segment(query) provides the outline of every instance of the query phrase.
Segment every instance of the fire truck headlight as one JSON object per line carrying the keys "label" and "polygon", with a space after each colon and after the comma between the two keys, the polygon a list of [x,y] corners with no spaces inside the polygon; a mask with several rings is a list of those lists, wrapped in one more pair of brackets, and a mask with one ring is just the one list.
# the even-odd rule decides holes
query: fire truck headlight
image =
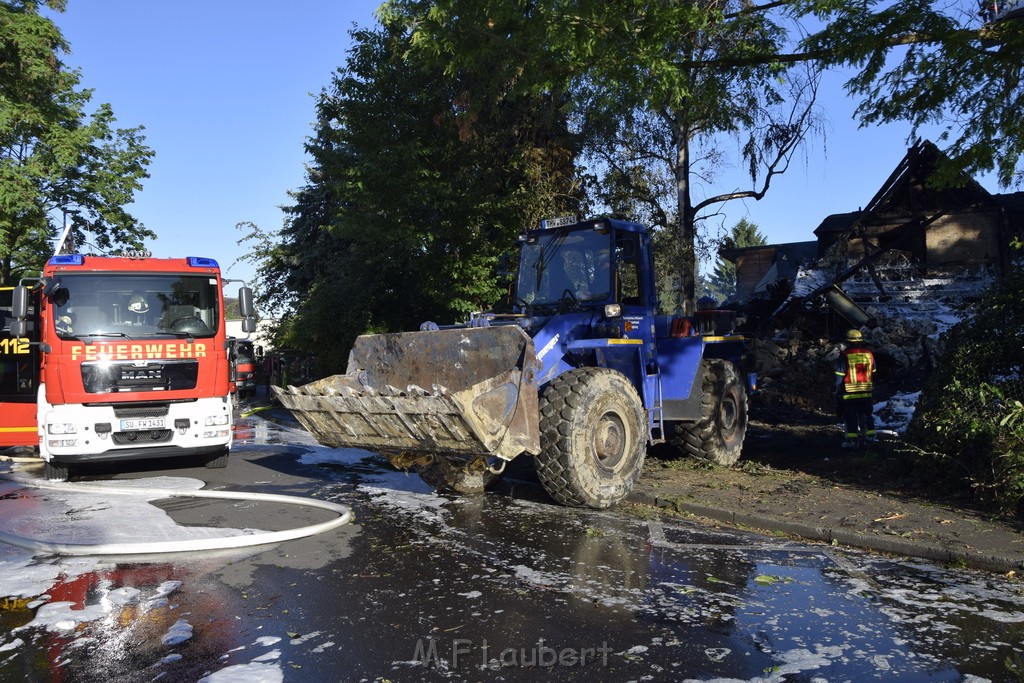
{"label": "fire truck headlight", "polygon": [[56,435],[75,434],[77,430],[75,425],[70,423],[47,423],[47,431],[49,434]]}
{"label": "fire truck headlight", "polygon": [[206,417],[205,422],[205,426],[209,426],[224,425],[228,424],[228,415],[217,415],[215,416],[210,416]]}

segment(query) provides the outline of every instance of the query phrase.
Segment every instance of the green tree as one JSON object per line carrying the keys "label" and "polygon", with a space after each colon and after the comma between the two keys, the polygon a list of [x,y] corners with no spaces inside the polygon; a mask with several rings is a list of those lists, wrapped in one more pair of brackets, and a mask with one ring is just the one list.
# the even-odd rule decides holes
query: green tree
{"label": "green tree", "polygon": [[[727,299],[736,293],[736,269],[734,264],[718,255],[715,265],[707,281],[708,293],[720,301]],[[734,225],[729,234],[722,242],[721,248],[740,248],[767,244],[767,239],[759,230],[756,224],[751,223],[744,218]]]}
{"label": "green tree", "polygon": [[1021,105],[1024,68],[1024,31],[1019,17],[995,19],[974,0],[943,3],[920,0],[865,0],[861,2],[796,2],[785,0],[746,5],[741,13],[764,15],[782,12],[805,27],[805,37],[790,48],[773,54],[757,51],[696,55],[679,66],[730,69],[739,67],[813,63],[824,69],[841,67],[854,74],[846,83],[846,91],[859,102],[856,115],[865,127],[888,122],[910,122],[912,140],[925,126],[941,128],[938,140],[949,160],[929,180],[934,186],[960,182],[963,176],[995,171],[1002,187],[1024,183],[1021,161],[1024,150],[1024,109]]}
{"label": "green tree", "polygon": [[[779,107],[783,100],[795,101],[786,83],[798,92],[813,93],[814,73],[836,67],[854,70],[846,90],[859,101],[857,114],[864,125],[907,120],[913,137],[926,126],[939,126],[949,163],[929,180],[936,184],[955,182],[963,171],[973,174],[995,170],[1003,187],[1022,183],[1021,155],[1024,150],[1022,92],[1024,36],[1019,19],[984,23],[975,0],[941,3],[918,0],[872,0],[838,3],[825,0],[752,2],[652,3],[639,1],[559,0],[508,2],[504,0],[388,0],[382,12],[406,17],[415,30],[414,45],[456,65],[502,54],[514,88],[556,92],[568,90],[589,110],[610,113],[598,130],[608,133],[607,122],[618,122],[620,143],[636,141],[630,112],[643,111],[666,122],[673,154],[670,162],[676,193],[675,212],[663,212],[666,224],[678,237],[677,270],[685,280],[691,274],[701,207],[693,186],[702,173],[693,161],[703,154],[714,168],[722,148],[700,146],[722,133],[738,136],[744,160],[759,172],[760,186],[743,191],[756,198],[766,190],[773,176],[786,168],[804,132],[815,123],[807,106]],[[635,184],[640,204],[651,187],[651,175],[613,167],[605,182]],[[811,66],[810,79],[790,79],[789,66],[802,63]],[[585,136],[594,117],[583,117]],[[622,194],[605,183],[605,193]]]}
{"label": "green tree", "polygon": [[1024,117],[1022,77],[1024,73],[1024,31],[1020,20],[986,23],[973,0],[945,3],[902,0],[895,2],[873,1],[835,4],[825,27],[802,42],[801,51],[780,57],[787,60],[815,59],[826,66],[855,67],[855,75],[845,84],[849,93],[860,100],[857,114],[864,125],[907,120],[912,126],[911,138],[924,126],[939,126],[942,130],[938,140],[950,160],[930,182],[944,184],[958,181],[964,171],[971,174],[995,170],[1001,186],[1018,185],[1024,180],[1020,162],[1024,144]]}
{"label": "green tree", "polygon": [[[60,57],[70,49],[54,22],[40,14],[40,2],[0,2],[0,284],[11,283],[23,275],[38,271],[53,248],[49,244],[64,224],[69,227],[69,236],[77,245],[91,239],[97,248],[106,249],[116,245],[142,247],[142,239],[155,237],[123,208],[131,203],[153,154],[143,143],[142,128],[118,129],[110,104],[101,104],[88,114],[92,91],[79,89],[80,74],[64,65]],[[44,4],[54,11],[64,10],[64,0],[50,0]]]}
{"label": "green tree", "polygon": [[[413,45],[456,69],[485,61],[501,65],[513,92],[568,92],[578,125],[596,162],[595,179],[615,212],[617,197],[630,196],[633,204],[647,206],[656,226],[672,232],[674,275],[679,281],[675,304],[685,311],[692,310],[699,225],[704,211],[733,198],[763,198],[774,178],[785,170],[806,133],[814,126],[813,104],[817,74],[789,69],[771,58],[788,47],[789,35],[782,14],[753,10],[749,4],[729,1],[704,3],[584,0],[509,1],[503,0],[389,0],[382,15],[404,18],[414,30]],[[722,135],[732,138],[752,182],[749,188],[698,194],[697,183],[705,174],[721,167],[725,148],[720,143]],[[712,58],[735,65],[706,68],[703,61]],[[673,204],[665,205],[666,190]]]}
{"label": "green tree", "polygon": [[[260,277],[277,291],[278,302],[292,309],[280,331],[281,344],[319,353],[322,372],[343,368],[352,339],[360,333],[416,329],[425,319],[445,323],[464,320],[469,312],[489,306],[504,293],[495,276],[499,258],[513,250],[516,235],[527,225],[579,202],[565,193],[574,186],[574,153],[559,102],[550,96],[536,95],[488,101],[494,78],[488,70],[445,73],[441,66],[408,56],[410,34],[402,25],[387,24],[353,31],[354,45],[344,66],[318,98],[316,131],[306,147],[313,158],[305,187],[296,193],[277,247],[253,233],[256,242],[265,244],[268,259]],[[480,97],[486,101],[479,106],[469,106]]]}

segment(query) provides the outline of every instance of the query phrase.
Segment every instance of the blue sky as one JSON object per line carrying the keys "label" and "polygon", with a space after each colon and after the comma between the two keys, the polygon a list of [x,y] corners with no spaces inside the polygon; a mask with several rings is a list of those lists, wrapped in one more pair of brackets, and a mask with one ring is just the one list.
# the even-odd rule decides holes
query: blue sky
{"label": "blue sky", "polygon": [[[156,256],[201,255],[217,259],[230,277],[251,279],[253,267],[236,261],[244,253],[235,224],[250,220],[266,230],[279,229],[284,217],[279,207],[290,203],[287,192],[304,184],[304,141],[312,131],[315,97],[345,60],[352,24],[370,25],[379,0],[300,0],[290,3],[261,0],[179,0],[173,3],[132,0],[69,0],[67,11],[54,17],[72,48],[65,62],[82,70],[84,87],[94,88],[93,102],[110,102],[121,127],[145,126],[146,143],[156,151],[150,174],[130,211],[159,237],[148,246]],[[772,243],[813,239],[812,231],[828,214],[859,209],[871,198],[905,153],[908,126],[892,125],[860,131],[852,119],[853,103],[842,95],[842,74],[828,76],[818,97],[827,117],[825,138],[810,141],[805,155],[798,157],[785,175],[777,178],[764,200],[729,203],[715,222],[728,229],[743,217],[756,224]],[[738,188],[743,174],[724,172],[716,179],[715,193]],[[995,184],[978,179],[992,192]]]}
{"label": "blue sky", "polygon": [[83,86],[94,89],[93,102],[110,102],[121,127],[145,126],[146,143],[156,151],[149,176],[130,211],[159,237],[146,246],[157,256],[200,255],[217,259],[230,277],[250,279],[253,269],[246,263],[232,264],[243,254],[235,224],[250,220],[265,229],[279,229],[284,217],[279,207],[290,203],[287,192],[303,185],[305,156],[303,145],[313,128],[315,97],[344,62],[352,24],[370,25],[378,0],[303,0],[287,3],[258,0],[180,0],[171,3],[131,0],[69,0],[67,10],[53,18],[72,47],[65,61],[82,71]]}

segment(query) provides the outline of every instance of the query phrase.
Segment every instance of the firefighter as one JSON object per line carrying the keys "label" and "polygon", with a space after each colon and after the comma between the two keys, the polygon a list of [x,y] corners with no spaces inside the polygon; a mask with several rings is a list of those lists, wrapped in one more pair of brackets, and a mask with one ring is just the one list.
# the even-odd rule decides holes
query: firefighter
{"label": "firefighter", "polygon": [[836,370],[836,392],[842,405],[842,411],[845,422],[844,448],[852,448],[865,447],[874,442],[876,434],[872,412],[873,408],[873,376],[876,369],[874,355],[867,347],[862,333],[857,329],[850,329],[846,334],[847,345],[842,354]]}
{"label": "firefighter", "polygon": [[59,335],[65,336],[69,336],[74,333],[75,321],[75,314],[70,311],[58,313],[55,322],[55,328]]}

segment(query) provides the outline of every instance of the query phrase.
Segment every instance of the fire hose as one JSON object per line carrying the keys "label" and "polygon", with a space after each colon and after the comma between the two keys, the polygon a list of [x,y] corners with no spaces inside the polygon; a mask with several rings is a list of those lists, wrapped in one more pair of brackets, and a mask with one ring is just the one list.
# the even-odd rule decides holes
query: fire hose
{"label": "fire hose", "polygon": [[121,489],[62,482],[43,482],[16,477],[4,476],[9,480],[21,485],[35,488],[110,495],[148,496],[152,498],[203,498],[267,502],[323,509],[337,514],[336,518],[329,521],[288,530],[212,538],[174,541],[92,544],[64,543],[35,540],[0,531],[0,542],[35,552],[70,556],[140,555],[232,549],[278,543],[319,534],[349,523],[354,516],[348,506],[316,499],[276,494],[206,490],[175,490],[155,488],[133,488]]}

